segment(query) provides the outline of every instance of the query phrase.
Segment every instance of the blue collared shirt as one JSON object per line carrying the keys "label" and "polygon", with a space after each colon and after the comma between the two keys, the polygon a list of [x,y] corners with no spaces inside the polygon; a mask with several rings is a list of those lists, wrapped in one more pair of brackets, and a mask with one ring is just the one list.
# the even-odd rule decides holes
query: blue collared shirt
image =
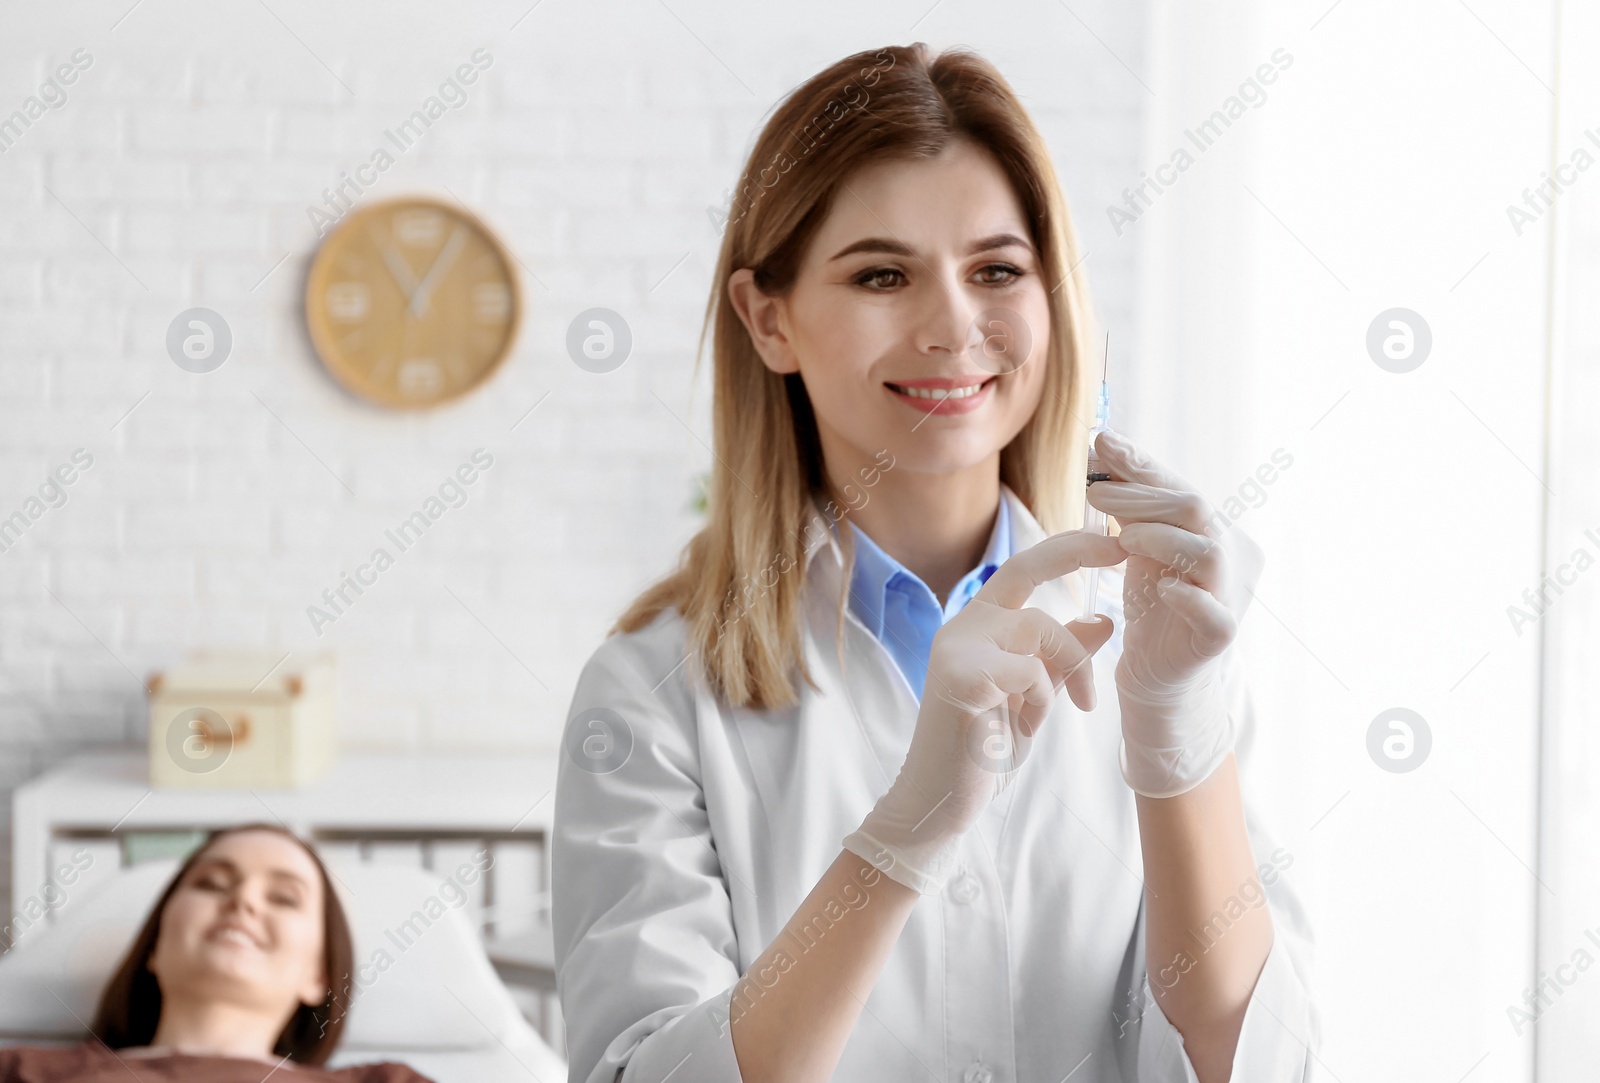
{"label": "blue collared shirt", "polygon": [[849,604],[852,612],[875,634],[892,655],[919,701],[923,693],[932,639],[939,628],[961,610],[993,572],[1013,554],[1009,510],[1003,493],[988,545],[980,563],[957,582],[943,608],[928,585],[883,550],[853,522],[855,550]]}

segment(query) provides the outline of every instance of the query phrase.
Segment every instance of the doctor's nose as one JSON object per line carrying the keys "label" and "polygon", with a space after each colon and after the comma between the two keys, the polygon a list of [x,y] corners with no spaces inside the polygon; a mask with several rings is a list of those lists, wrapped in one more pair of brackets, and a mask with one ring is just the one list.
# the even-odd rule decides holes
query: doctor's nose
{"label": "doctor's nose", "polygon": [[918,354],[934,358],[942,354],[960,356],[968,354],[977,340],[974,321],[979,309],[958,289],[946,284],[932,292],[917,314],[914,342]]}

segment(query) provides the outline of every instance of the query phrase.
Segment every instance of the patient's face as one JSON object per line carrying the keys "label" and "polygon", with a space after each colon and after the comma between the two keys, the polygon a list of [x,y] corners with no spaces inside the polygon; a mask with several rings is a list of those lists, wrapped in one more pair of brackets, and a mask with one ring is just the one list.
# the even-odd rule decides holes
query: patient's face
{"label": "patient's face", "polygon": [[311,858],[295,841],[270,831],[245,831],[222,836],[206,849],[171,896],[161,918],[157,943],[149,964],[166,996],[201,996],[289,1016],[299,1003],[320,1004],[327,993],[323,971],[324,903],[320,876]]}

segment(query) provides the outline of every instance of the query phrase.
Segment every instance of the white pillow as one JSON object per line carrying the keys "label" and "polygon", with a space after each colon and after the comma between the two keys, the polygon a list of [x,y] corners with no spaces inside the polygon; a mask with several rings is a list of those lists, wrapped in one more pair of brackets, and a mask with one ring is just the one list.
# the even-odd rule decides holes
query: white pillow
{"label": "white pillow", "polygon": [[[482,944],[453,891],[441,891],[446,879],[416,868],[328,861],[352,931],[356,969],[347,979],[356,991],[340,1049],[470,1049],[496,1045],[526,1031],[526,1023],[486,957]],[[58,913],[52,923],[0,960],[0,1036],[77,1039],[85,1035],[104,987],[179,863],[163,859],[125,868]]]}

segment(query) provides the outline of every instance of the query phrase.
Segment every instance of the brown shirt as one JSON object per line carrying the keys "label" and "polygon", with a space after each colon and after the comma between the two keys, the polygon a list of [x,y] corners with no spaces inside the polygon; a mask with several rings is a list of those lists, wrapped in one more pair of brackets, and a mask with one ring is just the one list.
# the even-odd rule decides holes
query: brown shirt
{"label": "brown shirt", "polygon": [[18,1046],[0,1048],[0,1083],[160,1083],[262,1083],[269,1075],[273,1083],[433,1083],[403,1064],[384,1062],[331,1069],[285,1061],[279,1066],[242,1058],[179,1054],[148,1056],[121,1056],[97,1041],[86,1041],[76,1046],[60,1048]]}

